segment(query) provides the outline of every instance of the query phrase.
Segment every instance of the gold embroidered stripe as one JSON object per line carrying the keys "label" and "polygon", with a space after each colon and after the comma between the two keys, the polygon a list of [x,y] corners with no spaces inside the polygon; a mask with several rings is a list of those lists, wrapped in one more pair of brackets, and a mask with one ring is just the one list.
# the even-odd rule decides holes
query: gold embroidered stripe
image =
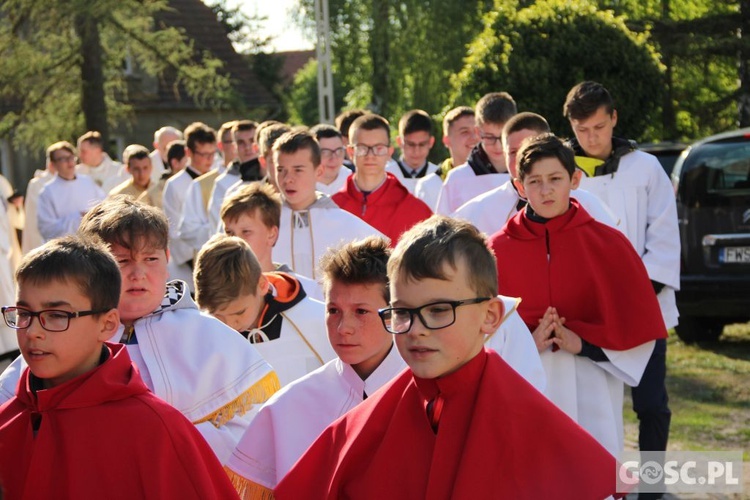
{"label": "gold embroidered stripe", "polygon": [[273,500],[274,498],[273,490],[267,488],[247,479],[236,473],[227,467],[224,468],[237,492],[241,500]]}
{"label": "gold embroidered stripe", "polygon": [[272,395],[280,389],[280,384],[277,376],[275,372],[271,371],[237,398],[231,402],[212,413],[194,423],[196,424],[208,421],[218,428],[230,421],[236,415],[243,415],[256,404],[262,404]]}

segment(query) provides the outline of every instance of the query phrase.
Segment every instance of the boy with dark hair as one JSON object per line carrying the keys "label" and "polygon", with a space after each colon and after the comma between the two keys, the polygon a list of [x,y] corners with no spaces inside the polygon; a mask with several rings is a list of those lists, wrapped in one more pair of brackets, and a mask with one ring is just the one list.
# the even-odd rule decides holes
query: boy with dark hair
{"label": "boy with dark hair", "polygon": [[368,114],[360,117],[351,125],[349,152],[356,165],[355,173],[347,179],[346,185],[338,192],[332,196],[333,201],[343,209],[359,217],[388,237],[394,246],[401,234],[416,223],[429,217],[432,212],[426,204],[412,195],[394,176],[386,171],[386,164],[394,151],[390,144],[390,127],[388,121],[379,115]]}
{"label": "boy with dark hair", "polygon": [[379,311],[384,327],[394,335],[397,348],[410,368],[326,429],[275,489],[276,498],[394,498],[603,498],[615,492],[615,460],[597,443],[506,364],[495,352],[483,348],[485,336],[496,330],[504,317],[503,304],[497,297],[496,263],[484,237],[470,224],[437,215],[405,232],[387,263],[392,306]]}
{"label": "boy with dark hair", "polygon": [[[550,399],[588,431],[616,457],[624,446],[622,418],[623,383],[633,386],[638,384],[653,349],[654,341],[666,335],[656,298],[643,265],[627,239],[617,230],[596,221],[574,200],[570,199],[570,191],[578,185],[581,175],[575,164],[573,151],[550,133],[526,139],[518,155],[518,178],[515,182],[520,194],[528,200],[526,208],[515,215],[490,241],[497,257],[501,292],[524,298],[518,310],[532,333],[548,375],[547,394]],[[584,265],[574,267],[573,261]]]}
{"label": "boy with dark hair", "polygon": [[291,275],[279,272],[262,273],[261,267],[248,244],[240,238],[224,235],[215,235],[197,255],[194,277],[197,301],[200,307],[244,336],[272,366],[278,375],[280,383],[284,385],[318,368],[333,358],[334,354],[326,340],[323,327],[324,307],[322,303],[308,298],[298,281]]}
{"label": "boy with dark hair", "polygon": [[[679,316],[675,300],[675,291],[680,287],[680,239],[674,190],[670,180],[655,157],[638,149],[631,141],[613,136],[618,117],[612,97],[605,87],[596,82],[585,81],[572,88],[567,96],[563,111],[576,137],[569,142],[575,152],[577,165],[585,172],[580,186],[600,198],[613,212],[620,221],[618,228],[625,234],[643,261],[660,305],[663,321],[659,325],[668,328],[676,326]],[[666,450],[671,418],[665,381],[666,373],[666,339],[659,339],[639,385],[632,390],[633,407],[639,419],[639,449],[655,451]]]}
{"label": "boy with dark hair", "polygon": [[188,159],[185,152],[185,142],[180,139],[168,143],[167,152],[167,160],[169,167],[169,171],[165,173],[165,180],[175,174],[180,172],[186,167]]}
{"label": "boy with dark hair", "polygon": [[451,170],[447,175],[438,199],[436,212],[445,215],[450,215],[464,203],[477,196],[504,183],[509,177],[505,159],[502,141],[502,131],[506,122],[517,113],[516,104],[512,97],[506,92],[494,92],[485,95],[477,102],[475,111],[476,129],[480,142],[472,149],[466,163]]}
{"label": "boy with dark hair", "polygon": [[152,178],[152,170],[151,157],[148,149],[143,146],[134,144],[127,147],[124,151],[128,154],[124,158],[126,166],[126,171],[131,175],[130,179],[118,185],[109,192],[109,196],[121,194],[130,196],[139,201],[158,208],[162,207],[162,193],[165,181],[160,179],[155,182]]}
{"label": "boy with dark hair", "polygon": [[385,330],[377,315],[378,309],[387,307],[389,298],[386,269],[387,260],[390,253],[387,239],[371,237],[328,252],[322,259],[321,269],[326,298],[326,326],[330,343],[338,356],[322,367],[285,387],[264,405],[243,437],[227,465],[230,475],[242,498],[257,498],[260,493],[270,494],[273,489],[325,427],[362,401],[398,374],[406,366],[393,345],[392,336]]}
{"label": "boy with dark hair", "polygon": [[126,498],[150,497],[169,498],[231,498],[235,495],[218,461],[196,429],[176,410],[149,392],[123,345],[106,342],[118,330],[119,318],[117,309],[121,279],[117,264],[104,245],[71,237],[50,242],[29,254],[18,269],[16,276],[19,287],[16,305],[1,308],[5,322],[17,331],[18,343],[27,366],[23,371],[14,396],[0,408],[0,476],[9,498],[106,498],[116,496]]}
{"label": "boy with dark hair", "polygon": [[152,161],[152,180],[157,181],[164,177],[168,178],[173,173],[179,170],[173,170],[170,164],[168,154],[168,150],[171,143],[182,139],[182,132],[174,127],[170,126],[164,126],[154,132],[153,151],[149,154]]}
{"label": "boy with dark hair", "polygon": [[428,155],[435,142],[432,119],[424,110],[411,110],[404,114],[399,121],[397,143],[402,152],[401,157],[393,164],[389,164],[386,169],[395,176],[413,193],[418,179],[424,178],[429,174],[437,172],[438,166],[428,161]]}
{"label": "boy with dark hair", "polygon": [[314,135],[320,146],[321,156],[323,171],[319,180],[316,185],[316,189],[321,192],[330,196],[334,194],[344,186],[348,177],[352,174],[352,170],[348,168],[343,164],[346,157],[346,149],[343,136],[341,132],[333,126],[325,124],[318,124],[309,131]]}

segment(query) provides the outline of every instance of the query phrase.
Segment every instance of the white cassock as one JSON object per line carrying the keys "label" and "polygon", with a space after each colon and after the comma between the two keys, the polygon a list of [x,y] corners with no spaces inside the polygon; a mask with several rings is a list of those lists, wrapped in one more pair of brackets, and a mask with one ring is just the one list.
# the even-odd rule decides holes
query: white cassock
{"label": "white cassock", "polygon": [[385,236],[358,217],[340,208],[327,196],[319,193],[316,201],[306,210],[293,211],[284,201],[281,212],[281,221],[278,239],[273,251],[274,260],[285,263],[291,267],[295,273],[315,279],[317,275],[316,271],[319,260],[330,248],[337,248],[344,244],[370,236]]}
{"label": "white cassock", "polygon": [[27,186],[24,202],[26,221],[22,237],[22,253],[25,254],[31,250],[43,244],[44,240],[39,232],[38,225],[37,213],[39,193],[44,185],[48,182],[53,179],[53,174],[46,170],[37,170]]}
{"label": "white cassock", "polygon": [[[335,420],[362,402],[364,394],[371,395],[405,369],[406,365],[399,354],[397,348],[393,346],[387,356],[366,380],[362,380],[349,365],[336,358],[320,368],[288,385],[274,395],[260,410],[230,458],[227,466],[230,470],[230,477],[234,474],[242,477],[243,481],[232,480],[251,490],[254,486],[245,482],[250,482],[272,490],[324,429]],[[242,498],[251,498],[247,494]]]}
{"label": "white cassock", "polygon": [[[500,186],[476,197],[464,204],[450,216],[463,219],[470,222],[481,231],[490,236],[502,229],[506,222],[517,213],[517,204],[521,199],[510,180]],[[611,227],[617,227],[618,221],[616,217],[608,207],[596,196],[582,189],[577,189],[570,192],[570,196],[578,201],[593,218]]]}
{"label": "white cassock", "polygon": [[551,347],[541,353],[541,360],[548,378],[545,395],[562,410],[586,430],[615,457],[620,456],[624,445],[623,418],[622,414],[624,385],[637,386],[653,350],[655,341],[650,341],[625,351],[617,351],[602,349],[610,361],[604,362],[596,362],[587,357],[574,355],[562,350],[553,352]]}
{"label": "white cassock", "polygon": [[190,167],[186,168],[169,178],[165,184],[162,201],[164,212],[168,220],[169,226],[170,250],[169,273],[171,279],[180,279],[192,285],[192,270],[187,262],[194,258],[194,252],[190,245],[180,238],[179,225],[187,192],[193,179],[200,175]]}
{"label": "white cassock", "polygon": [[386,171],[392,173],[411,194],[415,194],[415,189],[419,180],[431,174],[434,174],[439,171],[439,166],[429,162],[427,164],[427,169],[425,175],[421,178],[405,177],[401,169],[396,161],[389,161],[386,167]]}
{"label": "white cassock", "polygon": [[217,170],[213,170],[193,180],[189,185],[183,205],[178,230],[180,235],[180,239],[190,246],[194,256],[216,231],[216,227],[211,227],[209,222],[207,208],[208,200],[204,193],[210,193],[211,189],[208,189],[208,185],[213,185],[217,176],[220,175]]}
{"label": "white cassock", "polygon": [[510,179],[510,174],[506,173],[489,174],[477,176],[467,162],[466,163],[449,171],[444,182],[438,198],[436,213],[443,215],[449,216],[454,212],[462,205],[473,198],[494,188],[498,187]]}
{"label": "white cassock", "polygon": [[347,178],[354,172],[345,166],[341,166],[336,178],[331,183],[327,185],[318,181],[316,184],[316,191],[317,191],[330,196],[341,190],[346,184]]}
{"label": "white cassock", "polygon": [[437,209],[438,199],[443,186],[443,179],[436,173],[432,173],[418,180],[414,190],[414,196],[425,202],[432,211],[436,212]]}
{"label": "white cassock", "polygon": [[219,231],[221,223],[220,216],[220,210],[228,188],[237,182],[240,178],[239,167],[233,167],[237,164],[233,164],[216,178],[209,200],[208,213],[209,225],[215,233]]}
{"label": "white cassock", "polygon": [[539,353],[529,330],[518,313],[516,308],[522,299],[518,298],[499,295],[504,307],[504,316],[503,321],[497,331],[487,337],[485,341],[485,346],[495,351],[517,372],[540,392],[545,393],[547,377],[541,362]]}
{"label": "white cassock", "polygon": [[102,162],[98,165],[93,167],[85,164],[78,164],[76,167],[76,173],[83,174],[91,177],[98,186],[106,193],[118,185],[130,178],[130,174],[128,174],[124,165],[111,159],[108,154],[104,153]]}
{"label": "white cassock", "polygon": [[95,205],[105,199],[106,193],[89,177],[78,173],[74,180],[66,180],[56,175],[40,190],[37,211],[37,222],[39,231],[43,239],[47,241],[57,237],[73,234],[77,231],[81,220],[84,214]]}
{"label": "white cassock", "polygon": [[[167,293],[161,307],[154,312],[136,321],[134,327],[137,343],[127,345],[128,353],[137,367],[147,387],[157,396],[177,409],[196,426],[223,464],[227,461],[250,422],[262,405],[279,387],[272,368],[242,336],[218,320],[200,312],[191,298],[185,282],[175,281],[167,284]],[[0,376],[0,405],[14,395],[18,378],[26,365],[20,355]],[[109,341],[117,343],[121,340],[124,329],[123,325]]]}
{"label": "white cassock", "polygon": [[[0,306],[8,306],[16,304],[16,294],[13,276],[13,267],[11,262],[12,254],[12,229],[10,224],[10,220],[7,215],[5,205],[0,201]],[[17,340],[15,331],[6,325],[4,321],[0,319],[0,355],[18,348]]]}
{"label": "white cassock", "polygon": [[674,190],[670,181],[655,156],[636,149],[620,158],[618,170],[614,174],[595,177],[583,177],[579,187],[599,197],[620,221],[618,229],[624,233],[642,259],[650,279],[666,285],[657,296],[666,327],[671,328],[677,324],[679,315],[675,300],[675,291],[680,287],[680,239]]}

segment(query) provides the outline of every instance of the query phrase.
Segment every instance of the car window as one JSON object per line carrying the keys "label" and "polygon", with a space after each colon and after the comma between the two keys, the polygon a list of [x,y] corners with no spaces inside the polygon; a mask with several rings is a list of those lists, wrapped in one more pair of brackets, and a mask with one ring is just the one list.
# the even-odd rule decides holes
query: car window
{"label": "car window", "polygon": [[692,150],[686,159],[682,169],[683,176],[680,191],[684,200],[690,204],[710,202],[713,198],[738,195],[750,192],[750,140],[742,138],[704,144]]}

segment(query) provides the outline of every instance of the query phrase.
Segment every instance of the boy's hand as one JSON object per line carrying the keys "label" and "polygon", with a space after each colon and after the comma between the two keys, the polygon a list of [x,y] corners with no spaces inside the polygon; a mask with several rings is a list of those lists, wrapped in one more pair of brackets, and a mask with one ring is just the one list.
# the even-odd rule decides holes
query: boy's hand
{"label": "boy's hand", "polygon": [[564,326],[565,318],[560,318],[557,314],[556,310],[553,308],[552,320],[555,336],[551,339],[554,344],[561,349],[575,355],[581,352],[583,346],[581,338],[574,332]]}
{"label": "boy's hand", "polygon": [[552,345],[554,340],[552,336],[554,333],[555,326],[553,313],[555,308],[549,307],[542,318],[539,321],[539,325],[532,333],[534,341],[539,352],[542,352],[547,349]]}

